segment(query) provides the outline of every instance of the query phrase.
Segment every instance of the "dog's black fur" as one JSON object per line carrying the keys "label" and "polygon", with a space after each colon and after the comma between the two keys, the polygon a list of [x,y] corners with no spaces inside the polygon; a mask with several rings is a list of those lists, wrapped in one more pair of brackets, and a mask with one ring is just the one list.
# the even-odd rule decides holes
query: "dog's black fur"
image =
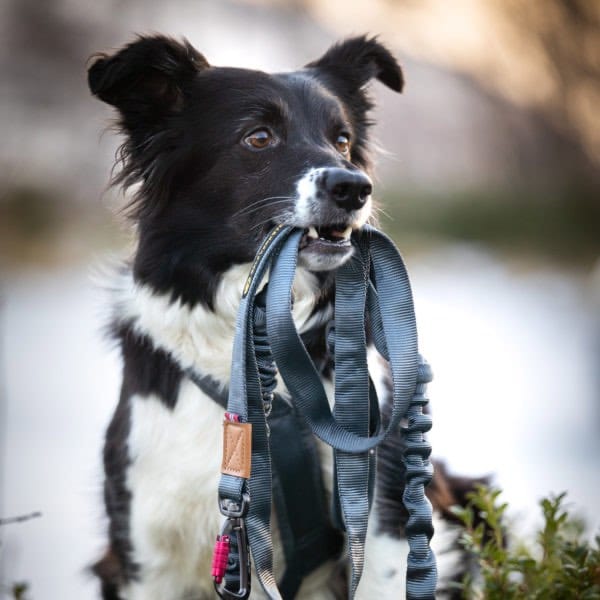
{"label": "dog's black fur", "polygon": [[[133,264],[134,281],[189,307],[200,305],[213,309],[219,300],[216,294],[222,274],[234,265],[251,262],[263,237],[273,225],[288,218],[293,206],[298,177],[312,167],[345,169],[352,172],[372,170],[369,137],[371,101],[364,87],[374,77],[397,93],[403,89],[402,71],[389,51],[374,38],[357,37],[333,46],[325,55],[295,73],[271,74],[243,69],[214,67],[189,44],[161,36],[141,37],[112,56],[97,54],[89,70],[89,85],[93,94],[119,111],[119,127],[125,137],[117,183],[141,185],[129,209],[140,237]],[[129,504],[132,496],[126,481],[131,413],[128,403],[133,394],[155,394],[170,410],[175,406],[184,372],[173,355],[120,318],[113,325],[113,333],[121,345],[124,362],[124,382],[120,401],[107,433],[104,457],[106,475],[105,501],[110,523],[110,550],[94,569],[102,580],[104,600],[118,600],[120,586],[137,578],[139,569],[129,535]],[[379,449],[379,531],[400,537],[406,517],[401,501],[404,469],[398,458],[403,443],[399,433]],[[429,492],[436,509],[450,519],[448,508],[462,492],[458,483],[440,471]],[[326,354],[323,325],[303,333],[309,350],[325,376],[333,367]],[[328,310],[333,293],[330,271],[319,272],[320,296],[314,312]],[[255,148],[247,140],[256,131],[267,130],[275,141],[263,148]],[[337,222],[340,212],[334,205],[323,212],[324,224]],[[336,144],[340,134],[350,138],[351,150],[344,154]]]}

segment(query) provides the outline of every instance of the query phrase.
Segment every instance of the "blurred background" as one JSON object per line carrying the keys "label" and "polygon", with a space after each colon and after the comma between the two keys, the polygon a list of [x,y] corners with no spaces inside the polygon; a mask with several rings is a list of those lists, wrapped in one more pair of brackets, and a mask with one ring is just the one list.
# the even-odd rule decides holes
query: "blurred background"
{"label": "blurred background", "polygon": [[110,257],[125,257],[131,252],[131,230],[118,211],[127,201],[118,190],[106,188],[119,139],[109,130],[112,112],[88,94],[84,63],[93,52],[116,49],[139,32],[157,31],[188,39],[214,64],[290,71],[321,55],[331,42],[352,34],[375,33],[399,56],[408,85],[401,97],[374,83],[378,104],[376,136],[381,147],[376,190],[383,207],[382,226],[393,235],[409,264],[416,299],[422,351],[433,365],[436,378],[430,389],[434,419],[431,438],[436,456],[444,458],[452,471],[473,475],[492,474],[511,505],[510,517],[524,533],[537,519],[536,502],[543,494],[567,490],[574,509],[586,519],[591,533],[598,532],[600,499],[600,261],[600,3],[593,0],[454,0],[361,0],[350,3],[336,0],[174,0],[157,4],[138,0],[54,1],[4,0],[0,5],[0,186],[0,519],[41,510],[42,517],[0,527],[2,590],[18,581],[29,581],[28,597],[40,600],[96,598],[95,586],[84,571],[103,546],[100,453],[103,432],[117,398],[120,376],[118,355],[102,335],[107,301],[94,275]]}

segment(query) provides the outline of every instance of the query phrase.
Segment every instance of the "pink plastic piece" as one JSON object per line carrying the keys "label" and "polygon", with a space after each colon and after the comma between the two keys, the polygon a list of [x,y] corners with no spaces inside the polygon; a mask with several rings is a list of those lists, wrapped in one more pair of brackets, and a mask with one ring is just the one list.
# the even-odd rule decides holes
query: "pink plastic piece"
{"label": "pink plastic piece", "polygon": [[230,539],[228,535],[217,536],[214,548],[212,561],[211,574],[217,584],[222,582],[226,570],[230,548]]}

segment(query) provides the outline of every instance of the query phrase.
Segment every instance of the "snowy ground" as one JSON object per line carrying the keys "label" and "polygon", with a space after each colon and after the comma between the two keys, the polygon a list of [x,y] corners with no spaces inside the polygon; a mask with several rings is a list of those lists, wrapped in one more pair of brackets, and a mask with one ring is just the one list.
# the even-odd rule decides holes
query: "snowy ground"
{"label": "snowy ground", "polygon": [[[597,508],[600,504],[600,415],[597,374],[599,326],[586,282],[550,268],[516,272],[496,257],[468,247],[457,247],[420,257],[411,267],[423,352],[434,367],[436,379],[429,390],[435,418],[431,438],[436,455],[446,457],[452,470],[470,474],[495,473],[524,528],[531,527],[537,499],[548,492],[565,490],[594,527],[598,526]],[[102,338],[102,298],[84,267],[5,278],[0,294],[1,367],[0,392],[4,399],[0,424],[3,439],[1,517],[41,510],[43,518],[2,528],[2,581],[29,580],[34,600],[71,600],[96,597],[95,587],[83,570],[102,548],[101,479],[99,453],[103,431],[117,397],[119,382],[118,356]]]}

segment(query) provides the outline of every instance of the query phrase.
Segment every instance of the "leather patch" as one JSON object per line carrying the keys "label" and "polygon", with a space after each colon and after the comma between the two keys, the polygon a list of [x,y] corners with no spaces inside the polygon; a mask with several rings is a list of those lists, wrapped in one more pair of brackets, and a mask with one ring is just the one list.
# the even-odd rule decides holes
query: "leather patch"
{"label": "leather patch", "polygon": [[249,479],[251,470],[251,453],[252,425],[249,423],[242,423],[226,421],[223,424],[223,458],[221,468],[222,473]]}

